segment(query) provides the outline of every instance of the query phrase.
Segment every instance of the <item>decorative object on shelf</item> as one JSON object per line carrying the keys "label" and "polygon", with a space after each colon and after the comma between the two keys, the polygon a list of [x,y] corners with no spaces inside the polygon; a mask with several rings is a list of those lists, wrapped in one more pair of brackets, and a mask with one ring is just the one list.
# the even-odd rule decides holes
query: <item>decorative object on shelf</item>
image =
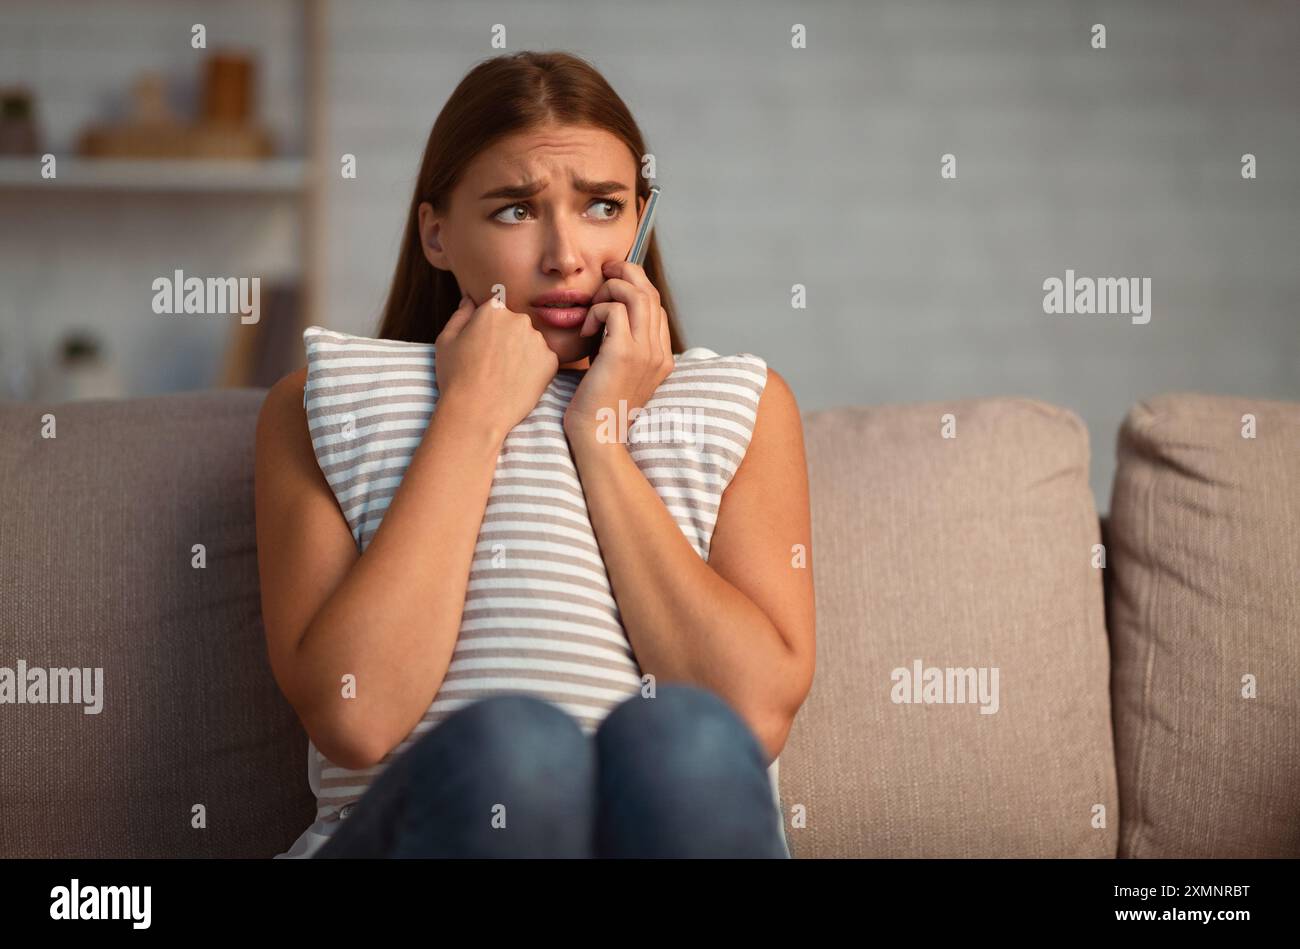
{"label": "decorative object on shelf", "polygon": [[92,330],[77,329],[70,332],[60,341],[57,360],[46,368],[37,388],[36,397],[42,401],[68,401],[88,399],[108,399],[123,398],[126,394],[121,375],[114,361],[106,356],[100,337]]}
{"label": "decorative object on shelf", "polygon": [[78,147],[81,154],[91,157],[142,158],[205,158],[264,159],[274,152],[270,133],[257,123],[254,113],[256,66],[252,56],[225,51],[212,53],[205,62],[202,97],[202,114],[195,123],[178,118],[167,103],[165,79],[158,73],[143,73],[132,88],[133,111],[125,123],[89,127],[83,133]]}
{"label": "decorative object on shelf", "polygon": [[218,385],[225,387],[249,387],[268,388],[285,375],[304,364],[301,334],[303,291],[299,282],[287,279],[274,281],[263,288],[261,319],[255,324],[231,323],[231,334]]}
{"label": "decorative object on shelf", "polygon": [[207,122],[220,123],[245,124],[252,120],[254,83],[255,75],[253,62],[251,57],[226,53],[215,53],[206,59],[203,95],[203,120]]}
{"label": "decorative object on shelf", "polygon": [[40,153],[40,136],[35,117],[35,101],[31,91],[23,87],[0,89],[0,154],[13,155],[32,155]]}
{"label": "decorative object on shelf", "polygon": [[164,76],[154,72],[145,72],[138,77],[132,87],[132,112],[126,122],[114,126],[92,127],[83,132],[79,150],[85,155],[99,157],[165,158],[183,155],[189,147],[184,139],[184,125],[168,105]]}

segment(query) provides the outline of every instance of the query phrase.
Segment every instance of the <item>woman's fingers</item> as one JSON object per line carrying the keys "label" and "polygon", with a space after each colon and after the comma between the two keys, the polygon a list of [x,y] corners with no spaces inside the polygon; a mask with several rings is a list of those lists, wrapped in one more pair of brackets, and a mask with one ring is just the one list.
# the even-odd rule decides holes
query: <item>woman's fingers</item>
{"label": "woman's fingers", "polygon": [[[602,266],[602,272],[606,279],[593,298],[593,303],[616,302],[623,304],[627,328],[627,335],[643,347],[647,356],[657,363],[673,362],[671,334],[668,328],[667,314],[662,305],[660,295],[641,266],[627,261],[607,261]],[[605,336],[613,335],[607,315],[602,317],[606,323]]]}
{"label": "woman's fingers", "polygon": [[633,338],[639,341],[645,341],[650,349],[658,349],[658,330],[652,325],[658,309],[657,299],[652,301],[650,294],[643,289],[623,279],[615,278],[606,281],[592,298],[601,301],[609,300],[623,304],[628,314],[630,329]]}
{"label": "woman's fingers", "polygon": [[614,336],[616,332],[614,325],[616,314],[621,317],[617,331],[621,335],[625,333],[630,337],[631,333],[626,306],[617,300],[592,304],[588,311],[587,320],[582,331],[582,335],[591,335],[586,331],[589,324],[596,328],[591,332],[599,332],[603,329],[604,338]]}
{"label": "woman's fingers", "polygon": [[619,302],[614,302],[607,304],[609,308],[605,316],[606,335],[610,341],[625,339],[635,341],[628,309],[626,305]]}
{"label": "woman's fingers", "polygon": [[658,359],[671,358],[671,336],[666,331],[666,312],[662,306],[660,295],[642,266],[628,261],[616,260],[602,264],[602,273],[609,280],[622,280],[643,291],[648,297],[646,332],[641,329],[635,309],[631,314],[634,336],[648,339],[648,351]]}
{"label": "woman's fingers", "polygon": [[604,311],[600,308],[606,304],[597,304],[593,296],[593,303],[589,306],[587,314],[580,332],[580,337],[586,337],[602,330],[604,320],[603,315]]}

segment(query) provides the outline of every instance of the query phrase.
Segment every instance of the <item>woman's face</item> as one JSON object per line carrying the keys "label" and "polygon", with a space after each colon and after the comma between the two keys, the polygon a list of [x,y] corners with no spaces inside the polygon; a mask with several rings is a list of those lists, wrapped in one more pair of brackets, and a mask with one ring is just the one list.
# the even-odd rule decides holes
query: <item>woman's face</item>
{"label": "woman's face", "polygon": [[589,299],[603,283],[602,264],[625,259],[634,239],[640,203],[635,194],[637,162],[622,140],[604,130],[586,126],[551,125],[508,137],[477,155],[452,193],[447,211],[439,215],[427,201],[419,206],[419,222],[425,256],[433,266],[453,272],[461,289],[479,305],[492,296],[494,284],[505,286],[504,306],[513,311],[528,314],[564,368],[586,368],[601,332],[580,338],[581,321],[570,327],[554,326],[536,304],[541,295],[556,290],[579,291]]}

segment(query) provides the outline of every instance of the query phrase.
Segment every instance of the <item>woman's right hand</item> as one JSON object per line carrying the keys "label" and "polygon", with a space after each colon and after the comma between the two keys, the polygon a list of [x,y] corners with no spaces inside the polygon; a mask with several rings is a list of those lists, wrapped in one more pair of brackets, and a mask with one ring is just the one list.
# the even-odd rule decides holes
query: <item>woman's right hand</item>
{"label": "woman's right hand", "polygon": [[440,408],[451,403],[499,435],[501,439],[534,409],[559,368],[559,360],[529,316],[494,305],[492,298],[477,306],[467,294],[435,340],[435,366]]}

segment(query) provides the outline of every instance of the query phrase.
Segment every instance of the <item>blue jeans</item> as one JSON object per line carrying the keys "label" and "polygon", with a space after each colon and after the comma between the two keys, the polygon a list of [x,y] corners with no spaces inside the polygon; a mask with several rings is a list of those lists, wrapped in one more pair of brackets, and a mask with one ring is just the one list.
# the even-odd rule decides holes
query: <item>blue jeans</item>
{"label": "blue jeans", "polygon": [[681,683],[661,685],[653,699],[634,695],[611,710],[590,739],[573,717],[554,704],[525,694],[497,694],[457,709],[387,765],[315,857],[321,858],[558,857],[720,857],[789,858],[762,748],[749,727],[725,701],[709,690]]}

